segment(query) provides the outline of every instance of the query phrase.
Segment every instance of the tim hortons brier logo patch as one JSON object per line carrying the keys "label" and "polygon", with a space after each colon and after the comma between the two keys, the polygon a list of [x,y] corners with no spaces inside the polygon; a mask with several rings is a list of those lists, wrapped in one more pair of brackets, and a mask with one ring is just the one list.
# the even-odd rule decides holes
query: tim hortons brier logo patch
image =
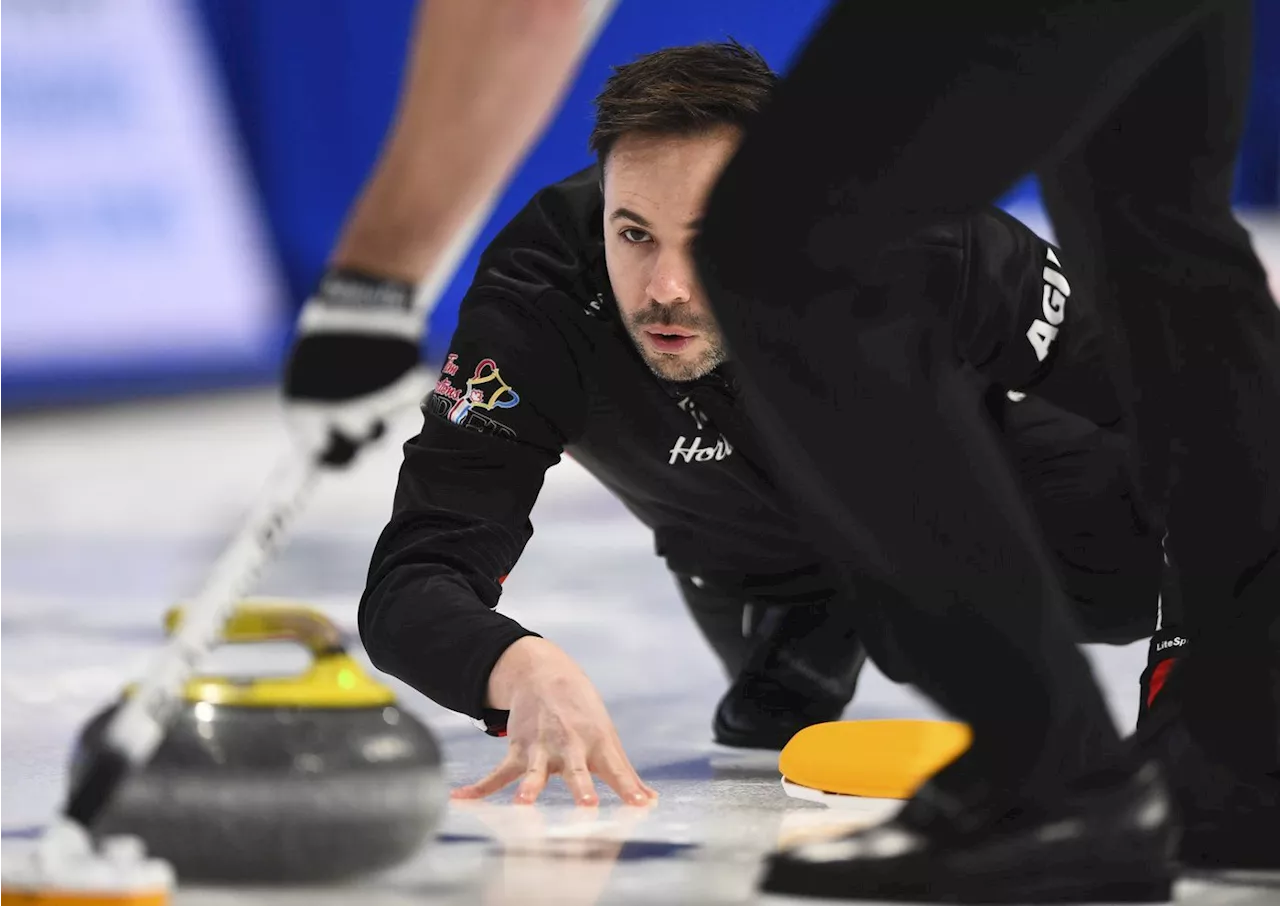
{"label": "tim hortons brier logo patch", "polygon": [[520,397],[516,390],[502,378],[499,367],[493,359],[482,359],[476,367],[472,376],[465,381],[465,390],[458,389],[451,381],[458,375],[457,354],[450,353],[430,401],[432,413],[462,427],[513,439],[517,433],[484,414],[479,410],[512,409],[520,403]]}

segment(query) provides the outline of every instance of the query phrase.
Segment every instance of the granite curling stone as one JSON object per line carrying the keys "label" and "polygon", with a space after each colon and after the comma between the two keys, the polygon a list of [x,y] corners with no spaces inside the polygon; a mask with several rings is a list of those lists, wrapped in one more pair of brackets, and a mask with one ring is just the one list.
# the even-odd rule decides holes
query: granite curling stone
{"label": "granite curling stone", "polygon": [[[229,643],[292,639],[310,649],[311,668],[298,676],[235,678],[201,676],[187,683],[180,713],[150,763],[126,781],[95,826],[95,835],[131,834],[142,838],[150,854],[171,862],[180,881],[212,883],[333,883],[369,874],[405,861],[430,839],[449,799],[440,750],[428,728],[398,706],[391,690],[372,679],[344,650],[338,629],[320,613],[291,603],[244,602],[228,622],[223,638]],[[72,760],[73,776],[80,772],[118,704],[95,716],[82,732]],[[182,614],[175,608],[166,618],[171,632]]]}

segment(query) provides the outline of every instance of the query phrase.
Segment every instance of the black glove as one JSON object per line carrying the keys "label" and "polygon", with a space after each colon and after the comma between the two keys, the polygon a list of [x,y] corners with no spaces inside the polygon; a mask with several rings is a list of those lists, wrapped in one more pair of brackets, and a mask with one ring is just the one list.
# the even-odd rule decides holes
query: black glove
{"label": "black glove", "polygon": [[383,280],[352,271],[332,270],[326,274],[300,314],[297,335],[287,363],[283,386],[288,423],[297,442],[327,465],[337,468],[349,464],[361,448],[384,434],[386,418],[423,401],[431,386],[430,376],[422,366],[420,349],[427,313],[414,306],[415,288],[403,282]]}

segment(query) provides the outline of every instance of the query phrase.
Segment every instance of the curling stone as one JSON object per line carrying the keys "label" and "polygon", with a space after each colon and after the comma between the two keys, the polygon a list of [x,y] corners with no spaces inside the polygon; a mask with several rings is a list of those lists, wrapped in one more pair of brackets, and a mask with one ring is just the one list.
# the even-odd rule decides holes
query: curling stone
{"label": "curling stone", "polygon": [[[448,799],[440,751],[428,728],[397,706],[394,694],[367,674],[344,650],[338,629],[321,614],[296,604],[244,601],[227,624],[223,640],[234,643],[287,639],[301,643],[312,655],[310,669],[298,676],[235,678],[198,676],[186,684],[182,710],[150,763],[122,786],[94,829],[97,835],[131,834],[141,838],[150,854],[171,862],[180,880],[213,883],[318,883],[342,881],[395,865],[416,852],[434,832]],[[73,776],[84,768],[83,753],[95,746],[118,704],[97,715],[82,732],[72,763]],[[171,632],[182,617],[175,608],[165,618]]]}

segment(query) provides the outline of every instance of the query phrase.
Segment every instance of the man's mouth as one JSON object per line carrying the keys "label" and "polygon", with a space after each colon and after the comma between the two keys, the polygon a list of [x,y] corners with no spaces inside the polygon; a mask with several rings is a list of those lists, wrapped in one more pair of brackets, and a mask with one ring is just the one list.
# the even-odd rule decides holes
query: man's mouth
{"label": "man's mouth", "polygon": [[681,351],[692,341],[696,334],[679,327],[655,326],[646,328],[645,332],[651,344],[661,352],[672,353]]}

